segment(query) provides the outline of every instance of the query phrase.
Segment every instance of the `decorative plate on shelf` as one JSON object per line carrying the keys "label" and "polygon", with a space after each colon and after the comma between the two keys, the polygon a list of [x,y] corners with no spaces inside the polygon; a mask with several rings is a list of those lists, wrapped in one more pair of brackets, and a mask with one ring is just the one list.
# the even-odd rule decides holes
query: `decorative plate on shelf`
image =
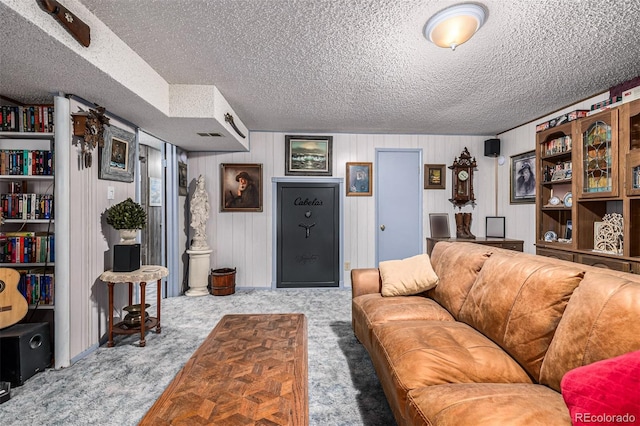
{"label": "decorative plate on shelf", "polygon": [[557,240],[557,234],[553,231],[547,231],[544,235],[544,241],[548,242],[552,242]]}
{"label": "decorative plate on shelf", "polygon": [[561,201],[558,197],[554,196],[549,199],[549,205],[555,206],[559,205]]}
{"label": "decorative plate on shelf", "polygon": [[572,194],[571,192],[567,192],[564,197],[563,199],[563,203],[565,206],[566,207],[572,207]]}

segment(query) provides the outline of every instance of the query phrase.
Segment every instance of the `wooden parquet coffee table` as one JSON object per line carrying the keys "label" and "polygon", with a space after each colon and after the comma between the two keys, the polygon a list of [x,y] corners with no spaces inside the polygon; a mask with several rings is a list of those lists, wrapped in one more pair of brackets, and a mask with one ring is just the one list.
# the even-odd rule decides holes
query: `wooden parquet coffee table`
{"label": "wooden parquet coffee table", "polygon": [[139,425],[192,425],[196,424],[235,425],[308,425],[308,392],[307,327],[306,317],[302,314],[251,314],[247,315],[225,315],[141,421]]}

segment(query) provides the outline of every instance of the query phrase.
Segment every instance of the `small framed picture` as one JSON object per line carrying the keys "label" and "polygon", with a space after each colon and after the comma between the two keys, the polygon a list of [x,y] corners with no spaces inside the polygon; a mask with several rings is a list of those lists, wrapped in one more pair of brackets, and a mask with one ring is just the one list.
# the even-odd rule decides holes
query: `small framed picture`
{"label": "small framed picture", "polygon": [[564,238],[567,240],[572,240],[572,228],[573,228],[572,224],[572,220],[567,220],[566,222],[565,233]]}
{"label": "small framed picture", "polygon": [[346,179],[348,183],[348,187],[346,189],[346,196],[372,196],[372,162],[346,162]]}
{"label": "small framed picture", "polygon": [[148,205],[153,207],[154,206],[162,206],[162,192],[163,188],[162,183],[162,179],[158,178],[150,177],[149,180],[149,192]]}
{"label": "small framed picture", "polygon": [[445,189],[445,179],[446,175],[445,173],[446,165],[442,164],[424,164],[424,189]]}
{"label": "small framed picture", "polygon": [[220,191],[221,199],[220,212],[262,212],[262,164],[221,164]]}
{"label": "small framed picture", "polygon": [[430,213],[429,216],[431,238],[451,238],[449,223],[449,217],[447,213]]}
{"label": "small framed picture", "polygon": [[332,176],[332,136],[299,136],[285,135],[285,175],[310,176]]}
{"label": "small framed picture", "polygon": [[133,182],[134,178],[134,173],[136,149],[136,139],[134,134],[114,126],[109,125],[104,127],[104,145],[99,151],[100,164],[99,175],[99,179],[128,182]]}
{"label": "small framed picture", "polygon": [[505,238],[505,217],[496,216],[492,217],[488,216],[486,219],[486,238]]}
{"label": "small framed picture", "polygon": [[535,150],[512,156],[511,157],[510,184],[511,188],[510,204],[531,203],[535,203],[536,194],[535,157]]}
{"label": "small framed picture", "polygon": [[179,195],[184,196],[188,195],[188,182],[187,175],[188,177],[187,168],[187,164],[180,161],[178,164],[178,177],[179,191]]}

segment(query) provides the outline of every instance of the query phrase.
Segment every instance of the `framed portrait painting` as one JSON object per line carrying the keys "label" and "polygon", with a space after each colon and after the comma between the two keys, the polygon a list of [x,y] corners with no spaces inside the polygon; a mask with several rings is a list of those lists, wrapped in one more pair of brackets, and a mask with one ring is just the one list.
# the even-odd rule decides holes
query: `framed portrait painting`
{"label": "framed portrait painting", "polygon": [[262,179],[262,164],[234,164],[226,163],[221,165],[220,188],[221,199],[220,202],[220,212],[262,212],[263,207]]}
{"label": "framed portrait painting", "polygon": [[136,140],[134,134],[114,126],[104,126],[104,145],[99,151],[100,161],[99,178],[105,180],[110,180],[128,182],[133,182],[134,178],[135,157],[136,149]]}
{"label": "framed portrait painting", "polygon": [[290,176],[332,176],[332,136],[299,136],[285,135],[285,175]]}
{"label": "framed portrait painting", "polygon": [[535,203],[536,194],[535,151],[531,151],[516,155],[511,156],[510,181],[511,193],[510,204],[531,203]]}
{"label": "framed portrait painting", "polygon": [[346,196],[372,196],[372,162],[346,162],[346,179],[348,183],[346,190]]}
{"label": "framed portrait painting", "polygon": [[442,164],[424,164],[424,189],[445,189],[445,171],[446,165]]}

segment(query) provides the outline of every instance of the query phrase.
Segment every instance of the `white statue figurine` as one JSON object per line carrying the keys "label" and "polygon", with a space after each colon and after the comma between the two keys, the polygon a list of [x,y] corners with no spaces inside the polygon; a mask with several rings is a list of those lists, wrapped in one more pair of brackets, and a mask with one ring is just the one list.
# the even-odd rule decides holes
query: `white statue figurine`
{"label": "white statue figurine", "polygon": [[193,194],[190,205],[191,221],[190,225],[195,231],[195,235],[192,242],[191,249],[209,249],[206,240],[206,223],[208,219],[210,206],[209,207],[208,195],[205,189],[205,182],[204,178],[201,174],[197,180],[196,188]]}

